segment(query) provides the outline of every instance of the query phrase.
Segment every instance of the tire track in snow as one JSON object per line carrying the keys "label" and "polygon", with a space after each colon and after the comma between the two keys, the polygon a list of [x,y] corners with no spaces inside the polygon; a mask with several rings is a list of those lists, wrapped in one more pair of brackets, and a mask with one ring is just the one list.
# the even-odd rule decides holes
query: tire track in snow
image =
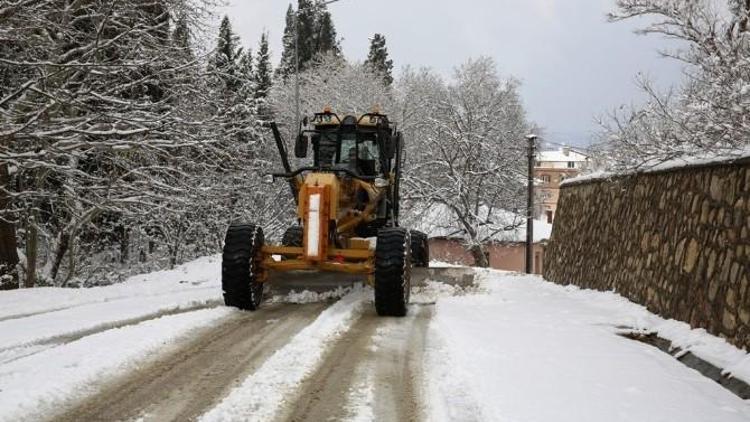
{"label": "tire track in snow", "polygon": [[338,420],[343,421],[406,421],[425,420],[422,396],[422,360],[429,321],[432,315],[432,307],[412,304],[408,316],[404,318],[381,318],[371,309],[367,309],[355,325],[328,350],[321,366],[302,385],[295,402],[290,405],[275,420],[282,421]]}
{"label": "tire track in snow", "polygon": [[[138,295],[134,294],[109,297],[82,301],[68,306],[55,307],[33,312],[13,314],[0,317],[0,322],[15,320],[26,318],[62,311],[73,309],[90,305],[105,303],[111,303],[123,300],[128,300],[140,297],[143,298],[166,297],[170,297],[177,293],[183,292],[187,290],[173,290],[158,293]],[[199,291],[216,290],[214,285],[209,287],[205,287],[190,289],[187,291],[195,292]]]}
{"label": "tire track in snow", "polygon": [[[0,365],[6,364],[38,353],[76,341],[89,336],[111,330],[139,324],[151,320],[166,316],[177,315],[192,312],[203,309],[215,308],[223,303],[219,300],[211,300],[204,303],[184,307],[180,307],[169,309],[147,314],[140,317],[124,319],[120,321],[110,322],[95,326],[91,328],[55,336],[44,338],[30,342],[3,348],[0,348]],[[75,307],[64,308],[70,309]]]}
{"label": "tire track in snow", "polygon": [[9,363],[0,367],[0,421],[39,421],[49,417],[50,413],[59,411],[61,404],[95,394],[101,385],[112,379],[126,375],[143,363],[160,355],[186,339],[190,338],[202,328],[218,326],[238,312],[219,307],[176,315],[166,316],[138,324],[96,334],[32,356]]}
{"label": "tire track in snow", "polygon": [[369,304],[366,299],[373,295],[370,289],[357,288],[320,314],[317,319],[301,331],[285,346],[274,353],[260,368],[247,378],[215,407],[202,416],[200,420],[205,422],[224,421],[268,421],[273,419],[288,402],[303,381],[316,371],[326,357],[326,346],[347,333],[360,316],[364,308]]}
{"label": "tire track in snow", "polygon": [[193,420],[218,402],[236,385],[262,365],[264,361],[316,318],[328,305],[324,303],[304,305],[270,304],[253,313],[239,312],[221,325],[203,330],[185,344],[145,365],[121,379],[109,383],[97,394],[76,405],[52,420],[59,421],[104,420],[121,420],[136,419],[144,421]]}

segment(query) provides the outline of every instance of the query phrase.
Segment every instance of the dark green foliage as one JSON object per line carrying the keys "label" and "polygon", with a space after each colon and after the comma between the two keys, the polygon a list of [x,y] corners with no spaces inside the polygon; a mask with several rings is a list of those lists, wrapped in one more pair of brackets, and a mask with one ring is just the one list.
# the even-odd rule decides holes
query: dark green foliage
{"label": "dark green foliage", "polygon": [[340,49],[336,37],[336,31],[331,16],[330,12],[324,10],[320,16],[317,38],[317,44],[316,53],[327,53],[332,52],[336,54],[340,54]]}
{"label": "dark green foliage", "polygon": [[191,33],[187,22],[184,16],[180,16],[175,23],[175,28],[172,33],[172,44],[174,48],[178,50],[178,54],[189,60],[193,60],[194,56],[191,46]]}
{"label": "dark green foliage", "polygon": [[376,33],[371,40],[370,50],[365,64],[374,72],[382,76],[386,85],[390,86],[393,81],[392,73],[393,65],[393,61],[389,59],[385,36]]}
{"label": "dark green foliage", "polygon": [[241,88],[240,69],[240,61],[242,54],[242,50],[239,44],[239,38],[233,31],[228,16],[224,16],[220,26],[216,49],[211,62],[212,69],[224,82],[226,91],[236,92]]}
{"label": "dark green foliage", "polygon": [[[295,23],[298,28],[297,43],[300,71],[304,70],[313,64],[316,57],[321,54],[328,53],[340,54],[340,48],[336,36],[336,32],[331,15],[326,6],[322,5],[317,1],[309,0],[298,0],[297,12],[290,6],[287,12],[283,41],[283,48],[280,67],[277,71],[283,78],[295,73],[296,66],[295,47]],[[298,22],[295,22],[295,13],[297,13]]]}
{"label": "dark green foliage", "polygon": [[272,83],[272,72],[270,60],[270,54],[267,33],[263,33],[260,41],[257,55],[256,55],[254,80],[255,88],[254,98],[258,99],[265,98],[268,96]]}

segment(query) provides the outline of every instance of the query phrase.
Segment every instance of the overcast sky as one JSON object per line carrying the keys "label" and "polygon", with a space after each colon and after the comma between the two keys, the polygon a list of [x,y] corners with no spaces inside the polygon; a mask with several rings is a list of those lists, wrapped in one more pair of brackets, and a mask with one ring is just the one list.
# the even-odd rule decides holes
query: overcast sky
{"label": "overcast sky", "polygon": [[[530,119],[544,127],[547,138],[554,142],[585,146],[598,128],[594,118],[620,105],[641,102],[644,97],[635,85],[636,73],[643,72],[664,88],[679,82],[682,76],[679,64],[659,56],[658,50],[670,47],[668,42],[656,36],[639,36],[632,33],[638,22],[608,23],[605,14],[613,9],[613,0],[341,0],[329,6],[347,59],[361,61],[366,57],[372,33],[379,32],[386,36],[390,55],[398,69],[405,65],[430,67],[446,77],[451,75],[454,67],[472,57],[486,55],[494,58],[501,73],[515,76],[523,82],[522,94]],[[274,62],[279,60],[285,13],[290,1],[276,0],[229,0],[227,11],[244,44],[255,50],[262,30],[269,31]]]}

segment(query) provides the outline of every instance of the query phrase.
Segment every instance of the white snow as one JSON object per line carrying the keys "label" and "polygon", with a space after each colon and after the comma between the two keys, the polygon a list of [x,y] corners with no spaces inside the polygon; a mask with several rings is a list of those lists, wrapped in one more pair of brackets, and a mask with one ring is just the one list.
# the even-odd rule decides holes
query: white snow
{"label": "white snow", "polygon": [[[425,402],[428,420],[495,421],[750,421],[750,402],[745,402],[715,383],[654,347],[617,335],[624,332],[653,333],[746,381],[750,381],[750,355],[719,338],[681,322],[662,318],[612,292],[599,292],[548,283],[538,277],[478,269],[479,287],[466,288],[430,281],[412,291],[413,306],[434,306],[425,359]],[[120,285],[89,289],[40,289],[0,292],[0,421],[36,420],[57,409],[61,402],[94,393],[101,383],[124,374],[143,361],[157,355],[198,327],[207,327],[237,310],[222,307],[192,311],[191,307],[211,306],[220,300],[219,257],[207,257],[172,270],[135,277]],[[340,289],[328,293],[293,292],[276,300],[297,303],[343,298],[328,308],[201,418],[205,421],[270,420],[295,397],[296,388],[321,365],[327,347],[349,329],[365,309],[372,306],[372,290],[364,288]],[[364,363],[357,371],[348,406],[355,420],[374,420],[375,391],[372,387],[372,367]],[[372,355],[404,342],[410,333],[400,319],[385,319],[373,340]],[[159,317],[160,313],[178,308],[181,314]]]}
{"label": "white snow", "polygon": [[[413,221],[407,223],[414,229],[421,231],[431,238],[467,239],[467,235],[464,232],[453,211],[447,206],[440,204],[432,204],[428,207],[417,204],[412,209],[422,208],[422,210],[413,212]],[[526,217],[517,213],[502,209],[494,209],[491,213],[486,206],[481,206],[479,212],[480,217],[489,223],[477,227],[479,238],[499,242],[521,242],[526,240]],[[534,242],[540,242],[550,238],[553,226],[545,220],[534,219]]]}
{"label": "white snow", "polygon": [[141,318],[155,316],[164,312],[221,304],[221,291],[219,283],[220,261],[219,257],[205,257],[181,266],[174,270],[157,272],[136,276],[121,284],[84,289],[44,288],[10,291],[0,293],[0,363],[10,360],[36,350],[39,343],[48,343],[48,347],[53,346],[57,338],[108,328],[127,322],[136,322]]}
{"label": "white snow", "polygon": [[218,308],[197,311],[150,320],[136,325],[105,331],[11,362],[0,365],[0,421],[36,420],[43,413],[55,410],[57,404],[64,400],[93,393],[101,381],[125,374],[137,363],[150,355],[160,352],[180,337],[199,327],[207,326],[235,311],[230,308]]}
{"label": "white snow", "polygon": [[[220,305],[220,257],[214,256],[199,259],[171,270],[135,276],[121,284],[84,289],[40,288],[0,292],[0,421],[30,419],[32,414],[54,408],[59,401],[92,391],[103,382],[120,373],[125,373],[131,365],[163,348],[192,329],[208,325],[233,311],[229,308],[198,310],[193,309]],[[160,316],[165,312],[181,311],[180,315]]]}
{"label": "white snow", "polygon": [[464,266],[456,264],[441,261],[435,260],[431,260],[429,264],[430,268],[457,268],[464,267]]}
{"label": "white snow", "polygon": [[207,256],[169,270],[134,276],[122,283],[109,286],[76,289],[68,288],[50,288],[44,287],[0,292],[0,320],[47,311],[129,298],[168,295],[174,292],[183,292],[187,290],[199,290],[212,291],[215,298],[220,281],[220,256]]}
{"label": "white snow", "polygon": [[290,291],[287,295],[274,297],[275,302],[299,304],[315,303],[328,301],[341,298],[350,293],[352,289],[349,287],[338,287],[338,288],[321,292],[315,292],[307,290],[299,291]]}
{"label": "white snow", "polygon": [[741,159],[750,158],[750,146],[731,152],[723,151],[719,153],[711,153],[701,152],[695,155],[676,158],[665,161],[656,160],[652,162],[643,163],[637,170],[614,172],[598,171],[565,180],[559,186],[563,186],[597,180],[607,179],[642,173],[651,173],[660,172],[724,162],[730,162]]}
{"label": "white snow", "polygon": [[548,168],[548,164],[557,163],[561,163],[567,167],[567,162],[586,162],[588,159],[587,155],[581,153],[568,147],[564,147],[556,150],[543,150],[538,152],[537,155],[536,160],[543,164],[541,167]]}
{"label": "white snow", "polygon": [[288,343],[273,355],[254,373],[235,389],[219,404],[200,418],[203,422],[224,421],[270,421],[279,409],[289,400],[294,398],[294,390],[304,379],[316,369],[324,355],[327,345],[336,340],[339,336],[347,331],[360,315],[365,305],[373,306],[368,300],[372,294],[370,289],[358,288],[321,313],[315,321],[301,331]]}
{"label": "white snow", "polygon": [[346,399],[348,415],[347,420],[350,422],[369,422],[376,421],[374,409],[375,398],[374,377],[375,370],[370,363],[357,366],[354,378],[355,381],[350,388]]}
{"label": "white snow", "polygon": [[535,277],[488,271],[481,273],[482,286],[489,294],[439,298],[430,330],[427,385],[430,399],[430,420],[585,421],[746,421],[750,416],[750,405],[707,378],[654,347],[618,336],[624,326],[648,332],[654,332],[701,356],[741,364],[747,355],[701,330],[692,330],[686,324],[665,320],[611,292],[598,292],[556,285]]}

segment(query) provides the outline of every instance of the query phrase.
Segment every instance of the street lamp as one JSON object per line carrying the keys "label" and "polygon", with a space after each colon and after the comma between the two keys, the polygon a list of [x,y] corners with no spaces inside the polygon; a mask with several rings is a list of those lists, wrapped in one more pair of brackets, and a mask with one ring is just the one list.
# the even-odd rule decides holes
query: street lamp
{"label": "street lamp", "polygon": [[[294,35],[295,43],[295,131],[299,130],[300,124],[300,95],[299,64],[299,17],[300,9],[298,8],[294,15],[295,17],[295,37]],[[325,6],[341,0],[328,0],[313,6]]]}
{"label": "street lamp", "polygon": [[534,240],[533,230],[534,206],[534,167],[536,155],[535,150],[536,143],[538,136],[534,134],[526,135],[526,139],[528,143],[527,148],[528,167],[527,204],[526,243],[525,270],[527,274],[533,274],[533,262],[534,256],[533,252]]}

